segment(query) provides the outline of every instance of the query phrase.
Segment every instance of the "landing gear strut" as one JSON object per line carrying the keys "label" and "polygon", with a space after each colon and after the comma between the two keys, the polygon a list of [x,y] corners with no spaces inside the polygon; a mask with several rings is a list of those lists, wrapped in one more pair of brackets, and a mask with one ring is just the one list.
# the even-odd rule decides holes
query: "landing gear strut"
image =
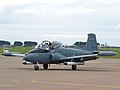
{"label": "landing gear strut", "polygon": [[35,65],[34,64],[34,68],[37,72],[39,70],[39,66]]}
{"label": "landing gear strut", "polygon": [[34,64],[34,68],[37,72],[39,69],[39,68],[38,64]]}
{"label": "landing gear strut", "polygon": [[77,69],[77,65],[72,65],[72,70],[76,70]]}
{"label": "landing gear strut", "polygon": [[45,69],[48,69],[48,64],[43,64],[43,68]]}

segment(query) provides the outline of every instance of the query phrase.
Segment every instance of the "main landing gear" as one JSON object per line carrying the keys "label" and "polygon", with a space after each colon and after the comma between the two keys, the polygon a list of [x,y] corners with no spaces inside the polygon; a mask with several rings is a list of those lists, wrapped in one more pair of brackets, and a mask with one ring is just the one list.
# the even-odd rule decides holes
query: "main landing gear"
{"label": "main landing gear", "polygon": [[77,69],[77,65],[72,65],[72,70],[76,70]]}
{"label": "main landing gear", "polygon": [[48,68],[48,64],[43,64],[43,68],[47,70]]}
{"label": "main landing gear", "polygon": [[[39,70],[39,66],[35,64],[34,67],[34,68],[37,72]],[[46,71],[48,68],[48,64],[43,64],[43,67]]]}
{"label": "main landing gear", "polygon": [[[35,64],[34,67],[34,68],[37,72],[39,70],[39,66]],[[48,68],[48,64],[43,64],[43,67],[46,71]],[[76,70],[77,69],[77,65],[72,65],[72,70]]]}

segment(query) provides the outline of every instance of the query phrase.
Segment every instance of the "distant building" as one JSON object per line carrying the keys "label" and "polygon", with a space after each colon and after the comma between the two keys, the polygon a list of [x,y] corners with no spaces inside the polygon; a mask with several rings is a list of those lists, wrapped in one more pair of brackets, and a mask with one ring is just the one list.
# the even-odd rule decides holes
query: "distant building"
{"label": "distant building", "polygon": [[30,47],[38,45],[37,44],[37,42],[31,41],[25,41],[24,43],[24,47]]}
{"label": "distant building", "polygon": [[81,42],[76,42],[72,45],[74,45],[78,47],[83,48],[85,46],[86,42],[83,42],[79,41]]}
{"label": "distant building", "polygon": [[13,45],[14,46],[23,46],[23,43],[20,41],[15,41]]}
{"label": "distant building", "polygon": [[106,42],[105,44],[101,44],[101,47],[112,47],[110,46],[109,46]]}
{"label": "distant building", "polygon": [[4,47],[2,46],[7,45],[10,46],[11,44],[11,43],[7,41],[0,40],[0,47]]}

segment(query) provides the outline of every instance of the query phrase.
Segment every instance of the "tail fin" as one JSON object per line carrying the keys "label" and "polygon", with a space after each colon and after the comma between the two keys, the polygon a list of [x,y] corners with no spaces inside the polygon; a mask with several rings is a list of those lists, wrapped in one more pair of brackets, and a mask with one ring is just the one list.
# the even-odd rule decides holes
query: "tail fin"
{"label": "tail fin", "polygon": [[96,35],[91,33],[89,35],[88,33],[88,38],[86,44],[83,48],[83,50],[92,51],[98,51],[97,40],[96,39]]}

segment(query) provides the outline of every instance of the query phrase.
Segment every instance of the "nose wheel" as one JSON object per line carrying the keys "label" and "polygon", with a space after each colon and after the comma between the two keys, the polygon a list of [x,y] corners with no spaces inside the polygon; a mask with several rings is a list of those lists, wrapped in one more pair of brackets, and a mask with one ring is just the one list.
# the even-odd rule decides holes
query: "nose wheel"
{"label": "nose wheel", "polygon": [[[39,66],[35,64],[34,67],[34,68],[36,71],[39,70]],[[43,68],[46,69],[48,69],[48,64],[43,64]]]}
{"label": "nose wheel", "polygon": [[37,72],[39,70],[39,66],[36,66],[35,64],[34,68]]}

